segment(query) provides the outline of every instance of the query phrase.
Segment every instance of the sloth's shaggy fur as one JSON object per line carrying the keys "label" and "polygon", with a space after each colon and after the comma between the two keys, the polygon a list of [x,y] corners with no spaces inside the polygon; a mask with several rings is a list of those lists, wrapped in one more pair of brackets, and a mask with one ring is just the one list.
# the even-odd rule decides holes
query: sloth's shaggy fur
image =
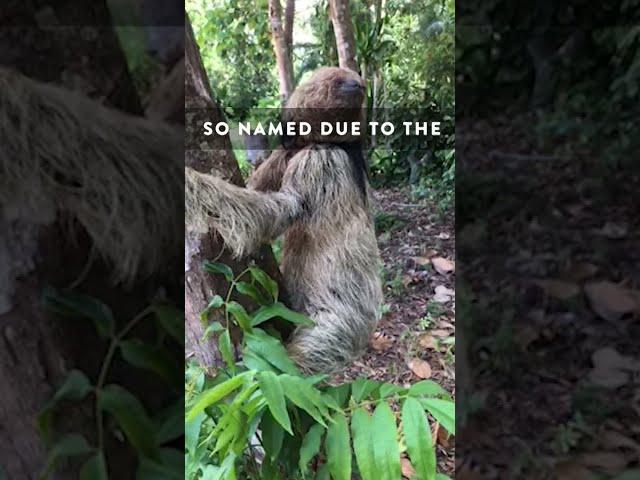
{"label": "sloth's shaggy fur", "polygon": [[49,219],[60,215],[78,222],[92,240],[93,248],[112,265],[116,281],[125,281],[154,272],[165,264],[167,250],[178,248],[182,244],[181,219],[183,195],[180,179],[183,166],[183,132],[159,123],[124,114],[64,89],[33,81],[13,71],[0,67],[0,201],[4,217],[33,218],[47,211]]}
{"label": "sloth's shaggy fur", "polygon": [[[300,146],[304,139],[297,139],[297,145],[292,154],[280,149],[259,168],[248,189],[239,188],[217,177],[187,169],[187,225],[204,232],[211,221],[237,257],[251,253],[261,244],[272,240],[281,233],[285,233],[282,267],[284,280],[291,299],[291,307],[310,316],[315,322],[314,327],[300,327],[294,333],[288,345],[291,356],[305,372],[330,372],[355,359],[365,347],[378,318],[378,308],[382,300],[378,269],[379,254],[369,208],[369,187],[360,161],[354,159],[338,142],[353,139],[332,138],[330,143],[318,143],[316,138],[306,139],[307,145]],[[323,68],[294,93],[287,107],[303,109],[289,111],[313,121],[318,120],[316,111],[312,120],[310,108],[360,108],[364,91],[354,92],[352,84],[347,94],[339,88],[345,80],[363,81],[352,72],[337,68]]]}

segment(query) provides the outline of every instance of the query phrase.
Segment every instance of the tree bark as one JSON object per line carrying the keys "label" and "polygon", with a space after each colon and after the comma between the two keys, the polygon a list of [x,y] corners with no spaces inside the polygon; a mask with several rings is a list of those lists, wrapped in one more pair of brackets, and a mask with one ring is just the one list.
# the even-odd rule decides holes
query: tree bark
{"label": "tree bark", "polygon": [[358,73],[358,65],[356,61],[356,53],[357,51],[355,38],[348,0],[329,0],[330,15],[335,35],[340,67],[350,69]]}
{"label": "tree bark", "polygon": [[[225,296],[229,286],[222,276],[209,274],[203,270],[203,263],[207,260],[215,260],[230,266],[236,274],[240,272],[248,265],[248,260],[235,260],[224,248],[222,241],[213,229],[203,235],[187,232],[185,236],[185,302],[186,352],[187,358],[194,358],[200,365],[214,369],[221,365],[221,359],[214,339],[205,340],[203,337],[205,326],[200,319],[200,314],[215,294]],[[214,100],[207,75],[204,69],[198,48],[189,19],[185,14],[186,43],[185,48],[185,107],[187,143],[185,154],[185,165],[200,172],[209,173],[213,171],[223,174],[225,179],[238,186],[244,186],[244,182],[233,152],[231,142],[228,136],[213,136],[206,150],[200,149],[197,141],[190,141],[189,137],[197,140],[203,119],[216,123],[225,121],[224,114]],[[253,260],[263,269],[280,284],[280,273],[270,248],[266,245]],[[223,321],[222,315],[214,312],[211,320]]]}
{"label": "tree bark", "polygon": [[284,17],[284,36],[289,52],[289,56],[292,57],[293,33],[294,22],[295,14],[295,0],[286,0],[285,6]]}
{"label": "tree bark", "polygon": [[281,99],[283,104],[287,101],[293,90],[293,71],[291,51],[291,43],[287,41],[287,35],[292,35],[294,9],[287,4],[290,17],[290,27],[288,32],[287,19],[285,19],[285,25],[283,28],[282,11],[280,0],[269,0],[269,16],[270,26],[278,71]]}
{"label": "tree bark", "polygon": [[[36,417],[71,368],[84,370],[93,379],[100,365],[104,343],[87,323],[59,321],[41,309],[41,293],[44,285],[65,286],[84,275],[83,290],[87,294],[103,293],[114,301],[116,314],[124,316],[140,307],[140,303],[147,300],[140,289],[130,296],[113,287],[108,267],[98,261],[89,272],[85,271],[91,246],[83,234],[78,232],[74,242],[69,242],[64,229],[55,224],[39,227],[36,232],[32,266],[15,284],[15,293],[7,295],[9,303],[0,313],[0,377],[2,381],[2,393],[0,397],[0,478],[37,480],[45,464],[46,446],[36,427]],[[48,6],[39,1],[40,11],[34,8],[33,2],[9,1],[0,20],[0,64],[36,80],[61,86],[86,94],[100,102],[137,115],[142,112],[139,99],[128,72],[125,58],[112,28],[109,11],[104,1],[86,2],[79,5],[65,0]],[[132,479],[136,457],[124,451],[121,441],[109,457],[114,463],[110,471],[114,478]],[[74,411],[64,417],[63,431],[73,430],[91,433],[96,420],[87,417],[87,410],[83,405],[82,412]],[[0,245],[6,236],[12,235],[14,226],[5,224],[0,205]],[[54,478],[77,478],[77,472],[64,471]],[[148,388],[148,394],[164,400],[164,395]],[[141,379],[135,372],[129,376],[134,383]],[[12,158],[16,165],[23,159]],[[18,244],[17,249],[30,248]],[[70,218],[59,221],[70,223]],[[154,289],[147,284],[144,289]]]}

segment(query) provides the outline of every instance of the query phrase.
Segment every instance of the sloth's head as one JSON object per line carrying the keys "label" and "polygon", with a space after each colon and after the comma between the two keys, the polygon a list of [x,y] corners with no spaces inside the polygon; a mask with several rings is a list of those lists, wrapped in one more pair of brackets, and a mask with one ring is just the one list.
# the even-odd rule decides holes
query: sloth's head
{"label": "sloth's head", "polygon": [[295,90],[287,103],[287,108],[332,109],[341,108],[348,109],[361,108],[365,94],[365,82],[357,73],[347,69],[336,67],[322,67],[314,72],[312,76]]}
{"label": "sloth's head", "polygon": [[[312,125],[313,132],[319,132],[319,122],[362,122],[363,118],[365,94],[365,82],[358,74],[348,69],[336,67],[322,67],[314,72],[310,78],[296,88],[286,104],[283,116],[283,121],[306,122]],[[358,140],[348,135],[338,136],[321,136],[313,133],[307,137],[287,140],[288,146],[299,146],[313,142],[345,142]]]}

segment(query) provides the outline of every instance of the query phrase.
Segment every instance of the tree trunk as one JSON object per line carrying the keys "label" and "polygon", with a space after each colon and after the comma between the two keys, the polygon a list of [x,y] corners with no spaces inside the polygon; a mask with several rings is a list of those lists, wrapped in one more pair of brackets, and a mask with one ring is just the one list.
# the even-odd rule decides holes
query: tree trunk
{"label": "tree trunk", "polygon": [[[65,286],[81,278],[84,292],[90,294],[101,292],[113,300],[114,312],[124,317],[148,298],[142,296],[140,290],[129,296],[113,287],[109,269],[98,260],[87,270],[88,257],[92,248],[86,236],[79,230],[74,242],[69,242],[66,230],[55,223],[44,226],[29,218],[5,222],[4,206],[0,205],[0,256],[3,262],[16,262],[18,258],[6,258],[6,239],[13,236],[17,241],[8,251],[30,265],[18,279],[3,277],[0,314],[0,376],[3,385],[0,397],[0,478],[37,480],[45,463],[46,447],[36,427],[36,417],[70,368],[82,369],[94,380],[100,365],[104,343],[86,323],[60,321],[41,309],[41,293],[44,285]],[[137,114],[142,112],[139,99],[129,75],[125,59],[111,25],[109,12],[104,1],[88,2],[78,5],[67,1],[53,2],[50,8],[39,2],[40,10],[34,9],[33,2],[11,1],[4,10],[0,25],[0,64],[34,79],[80,92],[112,107]],[[136,458],[118,446],[118,453],[110,452],[110,460],[114,462],[110,472],[113,478],[133,479]],[[91,432],[95,421],[84,407],[65,416],[61,429]],[[54,478],[79,478],[66,470]],[[17,165],[28,160],[17,156],[11,160]],[[150,388],[148,393],[160,399],[165,397]],[[133,382],[139,381],[141,376],[133,372],[130,377]],[[31,247],[23,236],[26,231],[32,243]],[[24,142],[30,144],[29,131]],[[72,223],[70,218],[58,222]]]}
{"label": "tree trunk", "polygon": [[355,38],[348,0],[329,0],[330,13],[335,35],[340,67],[350,69],[358,73],[358,65],[356,61],[356,53],[357,51]]}
{"label": "tree trunk", "polygon": [[278,71],[281,99],[283,104],[287,101],[293,90],[293,71],[291,51],[291,44],[287,42],[287,35],[292,34],[294,9],[287,4],[288,9],[291,16],[290,32],[287,32],[287,25],[283,29],[282,10],[280,0],[269,0],[269,16],[270,26]]}
{"label": "tree trunk", "polygon": [[[185,300],[186,352],[187,358],[193,358],[202,366],[215,368],[221,365],[221,359],[214,339],[205,340],[203,336],[205,328],[200,319],[200,314],[215,294],[226,295],[229,285],[222,276],[209,274],[203,270],[203,263],[207,260],[214,260],[229,265],[236,274],[245,269],[249,260],[237,261],[223,247],[221,238],[213,230],[204,235],[187,232],[185,236]],[[207,173],[215,171],[223,174],[227,180],[236,185],[243,186],[244,182],[237,163],[233,154],[231,142],[228,136],[213,136],[206,151],[199,148],[198,132],[205,118],[214,124],[225,121],[224,115],[214,100],[189,19],[185,13],[186,42],[185,47],[185,100],[186,132],[187,138],[185,156],[185,165],[197,171]],[[257,265],[262,268],[279,283],[280,275],[277,264],[269,247],[265,246],[254,259]],[[224,320],[220,314],[214,313],[213,320]]]}
{"label": "tree trunk", "polygon": [[284,36],[288,49],[290,58],[292,59],[293,33],[294,22],[295,14],[295,0],[286,0],[285,6],[284,17]]}

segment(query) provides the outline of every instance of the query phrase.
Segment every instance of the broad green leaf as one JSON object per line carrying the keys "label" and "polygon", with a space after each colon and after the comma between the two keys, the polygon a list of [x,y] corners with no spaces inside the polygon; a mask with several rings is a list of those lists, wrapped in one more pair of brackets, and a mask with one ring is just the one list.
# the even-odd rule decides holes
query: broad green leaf
{"label": "broad green leaf", "polygon": [[285,398],[282,386],[279,381],[278,377],[272,372],[267,371],[263,371],[257,373],[257,379],[261,390],[264,396],[268,406],[275,420],[288,432],[293,435],[291,425],[286,406]]}
{"label": "broad green leaf", "polygon": [[327,431],[326,442],[327,462],[329,466],[330,473],[333,480],[351,480],[351,472],[352,468],[351,461],[351,457],[350,434],[346,418],[340,411],[333,416],[334,421],[329,427]]}
{"label": "broad green leaf", "polygon": [[93,388],[85,374],[78,370],[71,370],[63,383],[40,413],[37,420],[39,431],[47,438],[50,432],[50,425],[53,412],[58,405],[64,401],[75,401],[82,400],[87,394],[91,392]]}
{"label": "broad green leaf", "polygon": [[219,322],[218,321],[214,321],[209,324],[206,328],[204,332],[203,337],[205,340],[209,338],[212,334],[218,333],[225,330],[224,326]]}
{"label": "broad green leaf", "polygon": [[174,358],[164,349],[151,346],[137,339],[121,341],[119,345],[122,356],[127,362],[135,367],[152,371],[167,382],[168,384],[178,388],[182,385],[183,379],[183,371],[179,368]]}
{"label": "broad green leaf", "polygon": [[109,307],[95,298],[77,293],[68,291],[62,292],[57,290],[52,287],[45,287],[43,293],[42,299],[44,308],[57,314],[69,317],[81,318],[85,318],[92,321],[99,335],[104,338],[108,338],[114,335],[114,320],[113,315]]}
{"label": "broad green leaf", "polygon": [[397,438],[397,433],[396,420],[393,412],[387,403],[381,401],[375,409],[372,420],[373,426],[373,437],[375,440],[373,448],[377,472],[379,480],[396,480],[401,478],[400,453]]}
{"label": "broad green leaf", "polygon": [[53,445],[48,455],[42,477],[46,478],[55,468],[60,460],[70,457],[85,455],[94,451],[83,436],[78,434],[68,434],[64,436]]}
{"label": "broad green leaf", "polygon": [[156,426],[156,434],[157,444],[161,445],[168,442],[176,439],[185,434],[184,413],[184,404],[183,399],[174,403],[160,412],[154,419],[154,423]]}
{"label": "broad green leaf", "polygon": [[158,447],[155,440],[155,432],[154,425],[141,403],[134,395],[118,385],[108,385],[100,392],[98,405],[101,410],[105,411],[114,417],[119,426],[125,434],[129,442],[137,450],[143,454],[152,457],[157,453]]}
{"label": "broad green leaf", "polygon": [[157,305],[153,305],[152,309],[156,319],[161,328],[180,345],[184,345],[184,324],[185,326],[184,312],[172,306],[159,304]]}
{"label": "broad green leaf", "polygon": [[346,383],[339,386],[327,388],[326,393],[333,398],[339,407],[345,406],[349,397],[351,390],[351,384]]}
{"label": "broad green leaf", "polygon": [[140,458],[137,472],[136,473],[136,480],[182,480],[184,477],[184,453],[176,449],[168,448],[163,448],[160,452],[159,460],[150,459],[145,457]]}
{"label": "broad green leaf", "polygon": [[250,350],[246,349],[245,348],[242,361],[246,367],[250,370],[261,371],[271,371],[279,374],[280,370],[276,368],[257,354]]}
{"label": "broad green leaf", "polygon": [[265,306],[262,307],[255,312],[251,321],[252,326],[256,326],[270,319],[278,317],[297,325],[306,326],[313,326],[316,324],[307,316],[290,309],[283,304],[279,302],[271,305]]}
{"label": "broad green leaf", "polygon": [[367,411],[362,408],[358,408],[354,413],[351,420],[351,429],[353,437],[353,447],[357,463],[362,480],[378,480],[375,464],[373,445],[376,440],[373,435],[372,417]]}
{"label": "broad green leaf", "polygon": [[204,411],[204,409],[214,404],[231,393],[242,385],[245,379],[253,376],[253,372],[249,371],[240,374],[229,379],[204,392],[198,396],[193,407],[189,411],[186,416],[185,422],[190,422],[194,420],[198,414]]}
{"label": "broad green leaf", "polygon": [[250,351],[268,362],[281,371],[293,375],[299,375],[299,370],[289,357],[285,348],[279,340],[269,335],[261,329],[255,329],[252,333],[245,335],[245,352]]}
{"label": "broad green leaf", "polygon": [[281,450],[285,431],[276,421],[268,409],[263,415],[260,427],[262,434],[262,444],[266,453],[272,461],[275,461]]}
{"label": "broad green leaf", "polygon": [[274,301],[277,301],[278,297],[278,284],[272,279],[261,269],[255,266],[249,268],[252,278],[256,281],[270,294]]}
{"label": "broad green leaf", "polygon": [[391,395],[403,392],[405,389],[402,387],[393,384],[385,383],[380,386],[380,398],[383,399],[388,397]]}
{"label": "broad green leaf", "polygon": [[331,480],[329,464],[325,463],[319,468],[316,476],[316,480]]}
{"label": "broad green leaf", "polygon": [[322,414],[329,414],[321,397],[319,392],[302,378],[300,377],[288,375],[281,375],[280,380],[287,398],[298,407],[305,411],[320,424],[326,427]]}
{"label": "broad green leaf", "polygon": [[436,457],[430,430],[428,426],[428,420],[423,408],[419,401],[411,397],[407,397],[402,408],[402,420],[405,442],[411,463],[416,471],[418,480],[435,480],[436,472]]}
{"label": "broad green leaf", "polygon": [[233,371],[235,371],[235,360],[233,352],[233,347],[231,341],[229,330],[225,330],[220,336],[218,340],[218,347],[221,355],[224,360],[229,368]]}
{"label": "broad green leaf", "polygon": [[314,424],[305,435],[303,439],[300,451],[299,464],[299,469],[304,474],[307,470],[308,463],[319,453],[321,445],[321,440],[325,430],[320,424]]}
{"label": "broad green leaf", "polygon": [[86,461],[81,468],[79,476],[79,480],[108,480],[108,475],[107,468],[104,456],[102,452],[99,452]]}
{"label": "broad green leaf", "polygon": [[242,305],[235,301],[230,301],[232,302],[228,302],[226,307],[228,312],[232,314],[236,321],[238,325],[245,332],[251,332],[252,328],[250,317]]}
{"label": "broad green leaf", "polygon": [[380,382],[375,381],[367,379],[358,379],[352,383],[352,397],[354,401],[359,402],[364,399],[370,396],[373,391],[380,387]]}
{"label": "broad green leaf", "polygon": [[411,386],[408,391],[408,396],[419,397],[439,397],[450,398],[449,393],[443,388],[435,382],[431,380],[423,380]]}
{"label": "broad green leaf", "polygon": [[255,286],[247,282],[236,282],[236,290],[240,293],[249,297],[259,304],[262,305],[267,304],[269,301]]}
{"label": "broad green leaf", "polygon": [[421,399],[420,402],[425,409],[451,434],[455,436],[455,403],[452,401],[433,398],[428,398],[426,399]]}
{"label": "broad green leaf", "polygon": [[230,267],[224,264],[215,262],[205,261],[204,266],[205,271],[212,273],[219,273],[224,275],[225,279],[230,283],[233,279],[233,272]]}
{"label": "broad green leaf", "polygon": [[[437,473],[435,478],[437,479],[435,480],[451,480],[451,478],[450,477],[446,475],[441,473]],[[637,477],[631,477],[627,479],[624,480],[636,480]],[[616,478],[615,480],[622,480],[617,478]]]}

